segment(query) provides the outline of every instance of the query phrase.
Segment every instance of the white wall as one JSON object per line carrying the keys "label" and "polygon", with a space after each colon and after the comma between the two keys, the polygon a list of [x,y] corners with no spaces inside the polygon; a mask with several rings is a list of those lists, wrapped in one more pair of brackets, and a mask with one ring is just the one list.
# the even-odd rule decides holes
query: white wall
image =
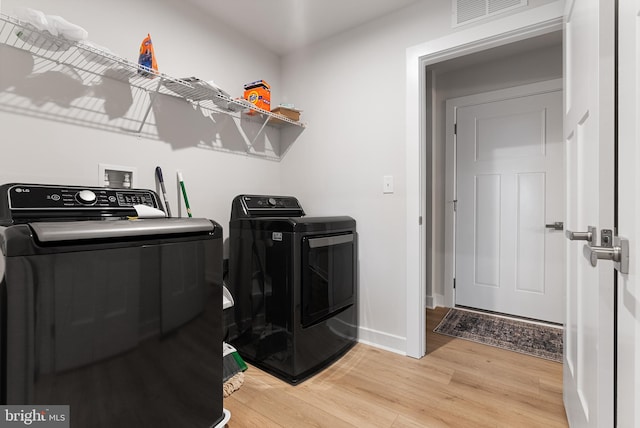
{"label": "white wall", "polygon": [[[356,218],[360,237],[360,308],[361,340],[404,353],[406,349],[406,236],[405,127],[406,49],[420,43],[451,34],[450,0],[420,1],[392,15],[352,30],[285,57],[283,67],[284,99],[304,108],[304,119],[310,126],[295,143],[282,163],[283,185],[284,192],[298,195],[309,213],[316,215],[347,214]],[[395,194],[382,194],[383,175],[394,175]],[[529,7],[538,6],[549,1],[531,1]]]}
{"label": "white wall", "polygon": [[[304,119],[309,125],[282,162],[283,185],[285,192],[298,195],[307,212],[314,215],[350,215],[356,219],[360,239],[359,254],[361,340],[404,352],[405,322],[405,259],[404,100],[405,47],[448,31],[449,23],[445,20],[430,20],[429,15],[440,16],[448,13],[448,2],[442,1],[421,3],[417,6],[345,33],[286,57],[283,64],[283,83],[287,100],[293,103],[303,99]],[[383,175],[393,175],[395,194],[383,194]]]}
{"label": "white wall", "polygon": [[[184,102],[174,106],[159,120],[151,116],[149,123],[159,125],[147,127],[144,138],[128,132],[118,132],[111,121],[96,114],[96,119],[79,120],[79,125],[60,123],[68,120],[64,113],[73,109],[59,108],[60,98],[53,87],[43,87],[41,91],[49,101],[44,101],[32,90],[29,96],[13,96],[17,92],[23,93],[35,74],[24,75],[16,82],[6,82],[7,76],[13,76],[9,58],[24,54],[14,50],[2,49],[0,62],[0,96],[0,121],[2,153],[0,157],[0,182],[30,182],[93,185],[99,185],[98,163],[137,167],[136,187],[156,189],[154,171],[157,164],[163,168],[173,214],[177,213],[181,200],[175,177],[176,169],[183,171],[191,207],[195,216],[215,219],[223,225],[226,237],[232,197],[240,193],[280,193],[280,165],[276,162],[200,148],[216,139],[216,133],[233,141],[224,141],[235,151],[241,151],[244,141],[240,141],[233,121],[223,123],[226,129],[217,129],[211,121],[185,108]],[[175,77],[196,76],[204,80],[213,80],[233,96],[241,96],[244,83],[263,78],[277,89],[280,85],[280,58],[237,34],[223,23],[207,18],[196,9],[183,7],[181,2],[165,0],[109,0],[64,0],[53,2],[42,0],[3,0],[2,13],[13,15],[19,6],[26,6],[63,17],[85,28],[89,34],[88,40],[136,63],[140,43],[147,33],[151,34],[160,71]],[[84,90],[90,93],[99,80],[85,83]],[[80,108],[76,110],[71,119],[81,117]],[[96,123],[101,123],[110,130],[97,129]],[[275,90],[272,98],[277,104],[279,95]],[[145,95],[140,104],[144,107],[148,99]],[[128,85],[121,85],[117,90],[128,90]],[[87,105],[96,100],[87,95]],[[51,120],[37,118],[43,115]]]}

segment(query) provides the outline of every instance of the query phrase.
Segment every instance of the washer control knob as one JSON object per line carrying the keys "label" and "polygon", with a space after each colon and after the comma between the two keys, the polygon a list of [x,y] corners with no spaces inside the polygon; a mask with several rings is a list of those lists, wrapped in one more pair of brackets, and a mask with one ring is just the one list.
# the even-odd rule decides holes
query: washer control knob
{"label": "washer control knob", "polygon": [[94,204],[97,200],[97,196],[96,195],[93,191],[89,190],[81,190],[83,191],[79,191],[76,195],[76,200],[82,204],[86,205],[90,205]]}
{"label": "washer control knob", "polygon": [[276,206],[277,202],[275,198],[269,198],[268,201],[269,205],[274,206]]}

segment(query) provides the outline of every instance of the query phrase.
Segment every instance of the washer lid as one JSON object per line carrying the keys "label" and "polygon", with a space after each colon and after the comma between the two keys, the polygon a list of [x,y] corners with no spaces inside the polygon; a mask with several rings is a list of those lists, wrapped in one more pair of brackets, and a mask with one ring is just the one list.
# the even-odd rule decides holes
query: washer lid
{"label": "washer lid", "polygon": [[72,221],[50,222],[34,222],[29,224],[35,235],[39,241],[48,243],[66,241],[124,238],[146,237],[163,235],[204,234],[211,234],[216,227],[210,220],[203,218],[163,218],[161,219],[143,219],[100,221]]}

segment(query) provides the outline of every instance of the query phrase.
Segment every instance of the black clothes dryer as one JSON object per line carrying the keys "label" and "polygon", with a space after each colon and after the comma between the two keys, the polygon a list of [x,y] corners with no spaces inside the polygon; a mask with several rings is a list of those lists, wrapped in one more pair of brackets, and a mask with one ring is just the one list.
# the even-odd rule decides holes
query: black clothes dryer
{"label": "black clothes dryer", "polygon": [[350,217],[307,217],[295,197],[240,195],[233,199],[229,233],[229,271],[228,286],[236,303],[226,323],[231,341],[243,358],[258,367],[290,383],[295,384],[321,371],[349,350],[357,342],[358,324],[357,295],[357,237],[355,220]]}

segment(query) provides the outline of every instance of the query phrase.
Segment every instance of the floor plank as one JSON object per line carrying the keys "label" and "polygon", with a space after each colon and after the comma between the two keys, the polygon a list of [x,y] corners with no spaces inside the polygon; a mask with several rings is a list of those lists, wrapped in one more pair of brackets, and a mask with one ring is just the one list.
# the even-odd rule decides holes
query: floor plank
{"label": "floor plank", "polygon": [[492,347],[433,333],[433,329],[446,313],[445,307],[427,311],[427,355],[419,360],[399,355],[362,344],[358,344],[335,364],[312,378],[294,387],[252,366],[245,374],[245,384],[224,401],[224,406],[232,413],[227,428],[259,427],[263,428],[348,427],[412,428],[421,427],[568,427],[562,400],[562,364]]}

